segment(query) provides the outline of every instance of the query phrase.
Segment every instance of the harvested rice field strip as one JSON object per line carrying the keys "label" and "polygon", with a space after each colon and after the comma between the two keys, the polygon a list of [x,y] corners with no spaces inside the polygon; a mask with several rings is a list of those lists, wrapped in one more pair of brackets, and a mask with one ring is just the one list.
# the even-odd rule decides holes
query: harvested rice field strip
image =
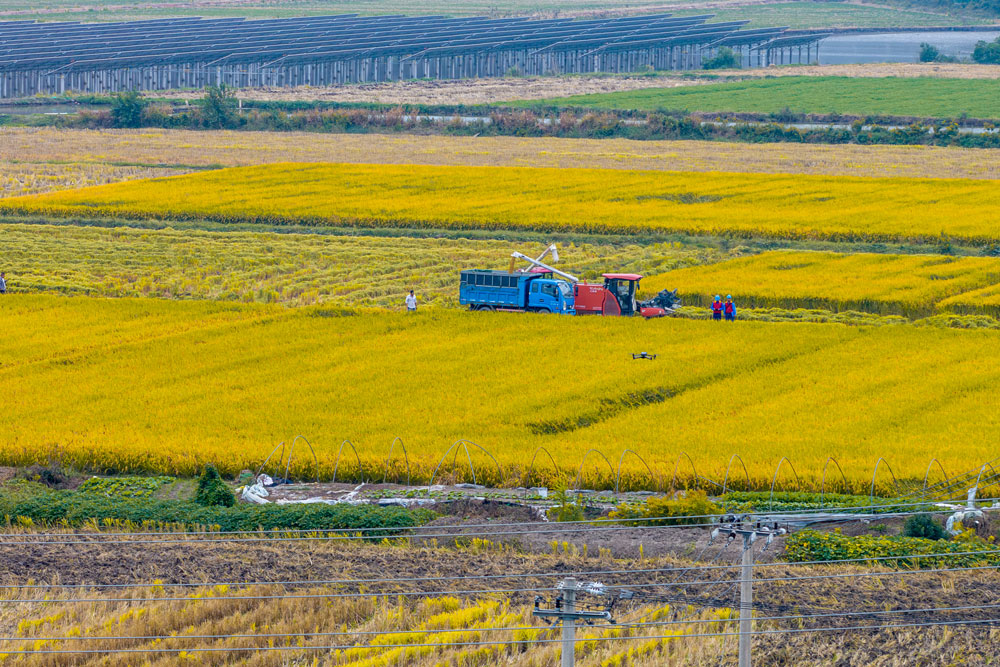
{"label": "harvested rice field strip", "polygon": [[[741,306],[846,310],[858,310],[887,315],[927,316],[949,306],[962,306],[957,312],[977,312],[993,315],[1000,314],[1000,302],[975,291],[984,289],[992,294],[1000,294],[1000,258],[912,255],[851,254],[776,251],[711,265],[680,269],[644,279],[642,290],[649,295],[663,289],[678,289],[686,305],[708,306],[714,294],[732,294]],[[973,303],[981,304],[979,311],[968,308]]]}
{"label": "harvested rice field strip", "polygon": [[[793,144],[754,145],[731,142],[675,141],[639,141],[623,139],[583,139],[398,135],[166,130],[77,130],[46,128],[0,128],[0,168],[4,173],[28,171],[29,165],[15,163],[30,154],[39,175],[63,174],[61,163],[89,163],[108,166],[117,163],[166,164],[187,172],[193,167],[248,166],[279,162],[306,162],[538,167],[807,174],[821,175],[979,178],[1000,179],[1000,150],[918,146],[805,145]],[[88,184],[75,181],[49,184],[52,190]],[[28,194],[17,187],[0,193],[5,195]]]}
{"label": "harvested rice field strip", "polygon": [[[250,302],[278,302],[295,306],[325,303],[338,305],[400,307],[408,290],[415,289],[422,305],[457,306],[457,267],[506,268],[513,245],[506,241],[240,232],[226,232],[9,224],[0,226],[0,253],[12,292],[53,292],[113,297],[134,296]],[[583,244],[563,244],[563,268],[582,276],[596,277],[610,265],[620,270],[650,274],[692,264],[722,261],[730,254],[710,249],[682,249],[669,244],[602,246]]]}
{"label": "harvested rice field strip", "polygon": [[936,241],[943,237],[984,244],[1000,238],[1000,191],[990,182],[971,180],[896,179],[709,173],[519,168],[279,164],[233,169],[0,200],[0,212],[25,215],[134,219],[208,220],[223,223],[293,224],[387,228],[413,227],[459,229],[570,231],[593,233],[690,233],[806,239],[875,241]]}
{"label": "harvested rice field strip", "polygon": [[65,163],[61,164],[41,163],[5,163],[0,160],[0,197],[18,196],[132,180],[190,173],[190,169],[171,167],[162,168],[156,167],[125,166],[97,163]]}
{"label": "harvested rice field strip", "polygon": [[[582,453],[593,446],[615,461],[627,447],[640,453],[655,471],[672,470],[682,452],[690,453],[699,473],[721,478],[728,460],[736,452],[746,461],[752,487],[766,488],[778,459],[787,455],[806,484],[817,481],[827,456],[837,457],[853,490],[868,492],[874,461],[884,455],[899,479],[921,480],[931,456],[951,471],[970,469],[991,458],[1000,426],[993,402],[1000,366],[981,362],[996,354],[998,333],[903,326],[874,328],[745,322],[730,324],[678,319],[536,317],[427,308],[415,314],[134,299],[110,299],[15,295],[0,300],[0,329],[34,334],[0,338],[0,383],[18,390],[7,393],[0,419],[0,464],[25,465],[58,456],[66,464],[94,470],[191,474],[209,460],[229,475],[254,466],[279,442],[305,433],[317,450],[320,477],[331,478],[340,441],[348,437],[357,447],[367,476],[380,474],[390,442],[397,436],[405,441],[414,480],[425,484],[450,443],[465,437],[495,454],[500,468],[474,449],[478,479],[488,484],[520,485],[534,449],[544,445],[564,475],[575,475]],[[622,482],[633,489],[652,483],[642,464],[628,456]],[[584,471],[584,485],[613,486],[615,473],[596,461]],[[653,351],[670,363],[634,363],[629,351]],[[361,476],[352,458],[339,462],[339,474],[355,479]],[[536,479],[557,482],[547,458]],[[304,457],[293,473],[305,477],[315,472]]]}

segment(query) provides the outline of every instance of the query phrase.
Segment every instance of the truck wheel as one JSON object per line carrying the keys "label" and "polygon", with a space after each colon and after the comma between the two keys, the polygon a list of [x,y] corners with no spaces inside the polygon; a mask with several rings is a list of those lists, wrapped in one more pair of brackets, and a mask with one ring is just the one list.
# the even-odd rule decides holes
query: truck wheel
{"label": "truck wheel", "polygon": [[547,308],[541,307],[529,308],[527,312],[534,313],[546,313],[551,314],[552,311]]}
{"label": "truck wheel", "polygon": [[491,306],[487,305],[483,305],[479,307],[480,312],[481,311],[492,311],[495,309]]}

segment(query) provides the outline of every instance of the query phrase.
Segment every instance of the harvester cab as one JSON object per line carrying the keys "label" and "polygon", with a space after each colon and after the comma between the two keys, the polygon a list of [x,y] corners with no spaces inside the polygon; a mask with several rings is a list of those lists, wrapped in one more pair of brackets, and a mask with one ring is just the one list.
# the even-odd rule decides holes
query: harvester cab
{"label": "harvester cab", "polygon": [[588,283],[576,283],[575,288],[575,308],[578,315],[592,314],[610,316],[625,316],[640,315],[646,318],[662,317],[670,314],[671,309],[662,307],[659,303],[637,302],[636,296],[642,275],[636,274],[609,274],[602,275],[604,284]]}

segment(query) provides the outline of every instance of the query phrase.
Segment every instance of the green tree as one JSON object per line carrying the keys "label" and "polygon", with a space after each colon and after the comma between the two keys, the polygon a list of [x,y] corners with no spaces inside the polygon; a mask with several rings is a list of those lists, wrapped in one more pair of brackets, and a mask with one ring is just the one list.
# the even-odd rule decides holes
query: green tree
{"label": "green tree", "polygon": [[732,69],[740,67],[740,60],[732,49],[728,47],[720,47],[713,58],[703,61],[702,65],[704,69]]}
{"label": "green tree", "polygon": [[136,90],[115,94],[111,111],[113,126],[117,128],[136,128],[141,126],[143,112],[148,103]]}
{"label": "green tree", "polygon": [[235,91],[224,84],[218,86],[210,85],[206,87],[205,97],[200,102],[202,122],[206,127],[223,129],[236,127],[239,123],[239,116],[237,112],[237,101],[235,97]]}
{"label": "green tree", "polygon": [[972,56],[973,60],[977,63],[984,64],[1000,64],[1000,36],[994,42],[978,41],[975,45]]}
{"label": "green tree", "polygon": [[920,43],[919,60],[921,62],[936,62],[940,57],[940,51],[934,46],[928,43]]}

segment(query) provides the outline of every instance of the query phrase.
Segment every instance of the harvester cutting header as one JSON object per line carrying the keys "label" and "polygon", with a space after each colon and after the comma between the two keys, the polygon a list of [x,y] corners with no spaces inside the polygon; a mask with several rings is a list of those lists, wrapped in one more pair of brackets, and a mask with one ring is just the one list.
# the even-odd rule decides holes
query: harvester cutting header
{"label": "harvester cutting header", "polygon": [[[557,248],[553,243],[538,257],[532,258],[519,252],[512,253],[508,271],[484,270],[467,270],[461,272],[459,302],[473,310],[521,312],[543,312],[572,315],[642,316],[647,319],[671,315],[680,304],[675,291],[664,290],[652,299],[640,302],[636,300],[639,283],[643,276],[637,274],[609,273],[603,274],[604,283],[584,283],[574,276],[542,262],[551,253],[553,263],[560,261]],[[524,260],[529,266],[519,269],[515,269],[516,260]]]}

